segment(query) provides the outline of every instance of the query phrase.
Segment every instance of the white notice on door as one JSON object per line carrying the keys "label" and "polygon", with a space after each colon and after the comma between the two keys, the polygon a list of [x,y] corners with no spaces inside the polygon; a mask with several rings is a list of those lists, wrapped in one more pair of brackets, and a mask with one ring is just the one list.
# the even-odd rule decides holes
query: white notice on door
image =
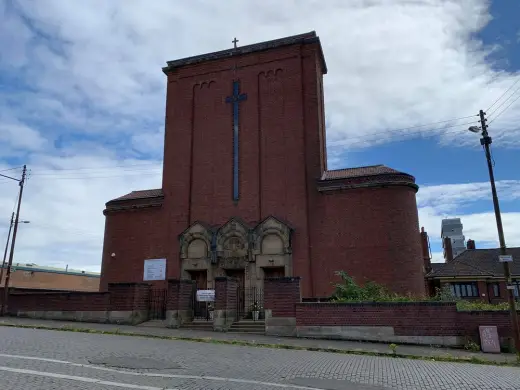
{"label": "white notice on door", "polygon": [[150,281],[165,280],[166,276],[166,259],[148,259],[144,261],[144,274],[143,281]]}

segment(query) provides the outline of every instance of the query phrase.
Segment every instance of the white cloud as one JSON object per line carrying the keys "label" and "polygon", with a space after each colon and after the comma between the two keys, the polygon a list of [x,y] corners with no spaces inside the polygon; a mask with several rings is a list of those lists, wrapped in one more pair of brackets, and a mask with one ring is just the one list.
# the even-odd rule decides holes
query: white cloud
{"label": "white cloud", "polygon": [[43,148],[47,141],[41,136],[39,132],[21,123],[2,123],[0,117],[0,141],[3,147],[9,147],[16,150],[34,151]]}
{"label": "white cloud", "polygon": [[[39,70],[25,73],[28,81],[74,110],[85,111],[76,104],[85,102],[94,110],[127,117],[133,126],[145,118],[161,123],[164,104],[164,76],[160,70],[167,60],[230,47],[231,36],[238,36],[242,45],[316,29],[321,38],[330,73],[325,79],[327,113],[330,124],[329,140],[337,145],[348,139],[352,146],[365,146],[367,138],[359,139],[352,145],[353,138],[375,134],[367,144],[389,141],[391,134],[378,134],[383,130],[410,126],[476,113],[479,108],[490,105],[492,97],[500,95],[519,75],[495,72],[485,58],[492,48],[485,48],[473,36],[490,20],[487,1],[435,0],[412,2],[406,0],[370,2],[364,1],[288,2],[241,2],[237,0],[218,5],[203,1],[173,4],[169,1],[132,1],[122,7],[120,1],[93,1],[74,4],[59,0],[49,0],[40,2],[20,1],[17,10],[36,24],[35,28],[54,39],[54,44],[22,33],[20,46],[27,47],[26,67]],[[493,134],[509,144],[518,144],[519,107],[509,109],[496,123]],[[8,20],[18,20],[6,27],[11,37],[28,30],[11,12]],[[81,131],[102,131],[103,124],[110,126],[111,118],[100,116],[101,126]],[[454,130],[463,131],[464,126],[446,131],[451,139]],[[120,131],[138,131],[132,126],[128,126]],[[417,129],[408,131],[416,137]]]}
{"label": "white cloud", "polygon": [[[243,45],[303,32],[316,30],[321,39],[329,71],[325,78],[325,93],[329,143],[336,146],[329,150],[330,165],[336,167],[344,160],[343,145],[347,139],[353,148],[387,142],[396,135],[385,130],[406,127],[474,114],[482,107],[487,107],[520,76],[494,70],[485,58],[492,48],[483,47],[475,36],[490,19],[486,0],[364,1],[360,0],[302,1],[230,1],[222,3],[198,0],[189,2],[93,0],[86,2],[55,0],[21,1],[0,3],[0,71],[4,80],[12,80],[12,84],[0,87],[0,113],[9,112],[9,118],[0,117],[0,141],[30,155],[28,163],[34,174],[28,184],[21,213],[33,223],[20,229],[18,260],[45,264],[69,264],[72,268],[99,268],[103,224],[102,207],[107,200],[133,190],[160,186],[160,169],[126,170],[117,166],[134,163],[135,151],[158,157],[162,151],[166,81],[161,69],[167,60],[229,48],[235,35]],[[438,232],[443,214],[459,214],[470,201],[463,193],[467,191],[474,197],[486,196],[486,183],[422,187],[419,193],[421,221],[429,231]],[[492,125],[493,138],[511,146],[520,146],[520,104],[515,104]],[[0,180],[0,216],[9,216],[17,188],[16,183]],[[462,214],[465,226],[475,237],[484,241],[492,238],[493,226],[484,232],[475,227],[486,216]],[[518,182],[501,182],[499,189],[517,200]],[[439,141],[448,142],[459,130],[464,134],[466,125],[430,132],[447,134]],[[506,214],[504,220],[508,239],[516,240],[514,221]],[[99,166],[97,170],[52,172],[52,170]],[[456,135],[459,145],[474,141],[470,134]],[[14,154],[2,146],[0,161]],[[49,144],[55,140],[63,140],[64,148],[56,149]],[[418,129],[410,129],[409,136],[417,136]],[[81,175],[90,175],[91,179],[77,180]]]}
{"label": "white cloud", "polygon": [[[422,186],[417,196],[418,202],[420,223],[428,233],[432,244],[438,249],[441,245],[440,232],[442,218],[460,217],[463,224],[463,229],[466,239],[472,239],[476,241],[477,247],[498,247],[498,236],[491,198],[491,192],[489,184],[484,182],[428,186]],[[520,212],[501,212],[507,246],[520,246]],[[497,181],[497,190],[501,201],[510,201],[520,199],[520,181],[516,180]],[[475,203],[484,200],[489,202],[484,212],[475,212],[470,209]]]}

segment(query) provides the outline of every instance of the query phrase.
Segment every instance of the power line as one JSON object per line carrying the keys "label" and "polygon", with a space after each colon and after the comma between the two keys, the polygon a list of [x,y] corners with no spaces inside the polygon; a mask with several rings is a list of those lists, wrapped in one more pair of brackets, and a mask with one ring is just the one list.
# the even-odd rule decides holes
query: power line
{"label": "power line", "polygon": [[[69,171],[61,173],[61,170],[57,170],[59,171],[54,171],[54,173],[39,173],[31,174],[32,177],[50,176],[54,176],[71,175],[76,175],[81,172],[71,171]],[[157,166],[155,167],[146,168],[132,169],[126,169],[118,170],[118,172],[142,172],[151,171],[159,169],[162,169],[162,166]],[[108,171],[110,172],[104,171],[106,172],[86,172],[86,173],[85,177],[89,177],[87,175],[91,174],[116,173],[115,171],[113,172]]]}
{"label": "power line", "polygon": [[94,179],[117,178],[122,178],[141,177],[146,176],[148,177],[157,176],[156,174],[148,173],[139,173],[133,172],[135,173],[131,173],[105,176],[89,176],[67,177],[54,176],[52,177],[46,177],[38,176],[33,179],[35,180],[89,180]]}
{"label": "power line", "polygon": [[[414,136],[420,136],[424,134],[423,137],[427,138],[451,133],[453,132],[443,132],[431,133],[433,132],[440,131],[451,128],[464,126],[472,124],[478,123],[478,121],[471,121],[473,122],[468,122],[449,126],[445,126],[433,129],[429,129],[426,131],[411,132],[403,134],[403,138],[390,138],[391,142],[401,142],[409,140],[414,138]],[[353,139],[357,137],[350,138],[340,143],[335,143],[330,146],[339,146],[346,145],[350,146],[362,144],[373,141],[379,141],[375,138],[370,137],[377,134],[371,134],[365,139],[360,139],[355,142],[350,142],[350,139]]]}
{"label": "power line", "polygon": [[502,94],[499,98],[495,100],[491,106],[486,110],[486,112],[490,110],[502,97],[506,95],[509,90],[510,90],[520,81],[520,77],[518,77],[516,81]]}
{"label": "power line", "polygon": [[143,167],[153,165],[162,165],[162,162],[148,162],[150,163],[136,164],[130,164],[110,166],[104,166],[98,167],[94,166],[86,167],[70,168],[48,169],[37,170],[38,174],[41,172],[56,172],[67,171],[90,170],[110,170],[119,168],[136,167]]}
{"label": "power line", "polygon": [[0,172],[4,172],[14,170],[21,169],[24,167],[15,167],[11,168],[0,170]]}
{"label": "power line", "polygon": [[514,96],[516,92],[520,91],[520,87],[515,90],[514,90],[512,94],[508,95],[510,96],[506,98],[506,99],[502,101],[500,105],[499,105],[490,113],[488,113],[486,112],[487,115],[492,115],[498,111],[508,100]]}
{"label": "power line", "polygon": [[[374,133],[352,137],[349,137],[349,139],[355,139],[369,137],[376,135],[387,134],[391,134],[403,132],[405,131],[428,126],[441,124],[442,123],[446,123],[469,118],[478,117],[478,115],[471,115],[469,116],[463,117],[446,120],[419,125],[409,127],[401,128],[390,130]],[[447,126],[446,128],[452,127],[457,125]],[[424,131],[429,131],[428,129]]]}
{"label": "power line", "polygon": [[[512,101],[511,101],[509,105],[508,105],[501,111],[492,118],[489,122],[489,124],[496,120],[499,116],[503,113],[513,104],[520,98],[520,94]],[[493,111],[496,112],[496,111],[497,110]]]}

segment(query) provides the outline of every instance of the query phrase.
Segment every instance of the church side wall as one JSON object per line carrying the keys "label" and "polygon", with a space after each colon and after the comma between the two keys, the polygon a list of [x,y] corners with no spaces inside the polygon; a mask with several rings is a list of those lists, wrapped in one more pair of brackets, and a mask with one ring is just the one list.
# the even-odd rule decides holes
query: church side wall
{"label": "church side wall", "polygon": [[392,291],[403,294],[411,293],[421,297],[425,292],[419,228],[415,192],[411,187],[389,187],[387,188],[375,188],[353,189],[342,192],[326,193],[319,196],[317,206],[313,209],[315,215],[312,233],[312,248],[314,273],[317,287],[316,296],[327,296],[333,291],[330,282],[338,280],[334,275],[334,271],[344,271],[360,283],[364,283],[366,275],[370,275],[370,280],[388,286]]}
{"label": "church side wall", "polygon": [[[140,210],[130,210],[108,213],[105,222],[105,235],[102,260],[102,268],[100,286],[100,291],[108,291],[108,283],[134,283],[143,282],[144,260],[156,258],[166,258],[168,244],[175,240],[167,240],[165,219],[161,208],[149,208]],[[167,268],[171,266],[171,261],[167,261]],[[116,254],[112,258],[112,253]]]}

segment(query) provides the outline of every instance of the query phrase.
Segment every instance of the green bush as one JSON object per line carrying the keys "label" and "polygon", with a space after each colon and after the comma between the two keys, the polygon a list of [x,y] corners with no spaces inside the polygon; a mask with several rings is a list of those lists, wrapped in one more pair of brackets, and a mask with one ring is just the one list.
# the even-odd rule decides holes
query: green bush
{"label": "green bush", "polygon": [[[390,292],[383,286],[372,281],[368,281],[362,286],[358,285],[353,278],[343,271],[337,271],[335,274],[341,278],[341,283],[333,283],[334,291],[332,298],[332,302],[423,302],[427,301],[450,302],[455,302],[459,311],[484,311],[491,310],[496,311],[509,310],[509,306],[507,302],[495,304],[486,303],[479,300],[466,301],[454,296],[449,285],[444,285],[442,289],[437,288],[436,293],[434,297],[415,297],[411,295],[400,295]],[[517,309],[520,309],[520,303],[517,302]]]}
{"label": "green bush", "polygon": [[353,278],[343,271],[337,271],[335,274],[341,278],[341,283],[333,283],[335,290],[332,297],[334,302],[403,302],[424,301],[424,299],[418,298],[410,295],[404,296],[389,292],[385,287],[372,281],[367,281],[364,286],[360,286],[355,282]]}

